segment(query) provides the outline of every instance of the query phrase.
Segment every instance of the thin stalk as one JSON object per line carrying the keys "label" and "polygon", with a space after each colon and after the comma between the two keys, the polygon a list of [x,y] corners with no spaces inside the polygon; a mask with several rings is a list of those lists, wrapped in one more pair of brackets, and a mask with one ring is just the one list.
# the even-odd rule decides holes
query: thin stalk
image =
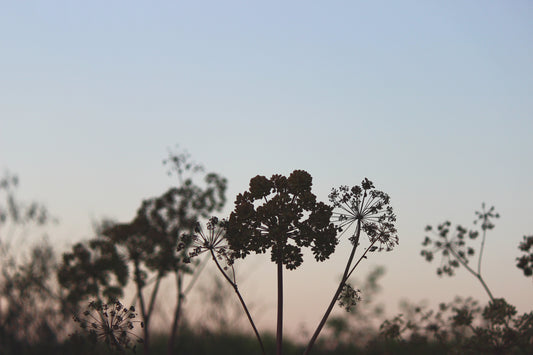
{"label": "thin stalk", "polygon": [[143,348],[144,350],[144,354],[147,355],[149,354],[149,346],[150,346],[148,329],[149,325],[149,317],[146,312],[145,304],[141,286],[140,285],[140,279],[141,281],[140,272],[139,261],[134,259],[135,278],[135,282],[137,290],[137,295],[140,303],[141,313],[143,318],[144,324],[143,330],[144,340]]}
{"label": "thin stalk", "polygon": [[217,267],[224,277],[233,288],[236,293],[243,308],[251,325],[253,329],[257,339],[260,345],[262,353],[264,355],[266,354],[263,343],[260,336],[258,331],[246,305],[238,289],[237,284],[228,277],[226,273],[220,265],[212,249],[210,251],[213,259]]}
{"label": "thin stalk", "polygon": [[161,273],[158,273],[155,285],[153,290],[152,291],[151,297],[147,313],[148,317],[150,317],[153,311],[155,303],[155,301],[158,291],[162,275]]}
{"label": "thin stalk", "polygon": [[478,262],[478,274],[481,274],[481,266],[482,258],[484,247],[486,234],[486,230],[484,229],[483,231],[482,242],[481,244],[479,257]]}
{"label": "thin stalk", "polygon": [[358,220],[356,228],[355,236],[353,246],[340,283],[326,311],[313,335],[303,355],[309,354],[320,333],[328,318],[348,278],[349,274],[351,274],[350,270],[355,254],[357,248],[360,235],[361,227],[361,222],[362,221]]}
{"label": "thin stalk", "polygon": [[363,254],[354,265],[348,274],[346,278],[346,280],[348,279],[359,264],[366,256],[366,255],[378,239],[376,238],[366,249]]}
{"label": "thin stalk", "polygon": [[451,252],[462,265],[474,276],[479,280],[482,285],[492,301],[494,301],[494,298],[490,290],[484,281],[481,275],[482,274],[477,273],[465,263],[463,259],[451,248],[448,248]]}
{"label": "thin stalk", "polygon": [[183,291],[183,271],[180,269],[175,270],[176,281],[177,287],[177,301],[169,340],[167,344],[167,354],[170,355],[174,352],[174,345],[177,337],[179,324],[181,317],[183,305],[186,296],[190,291],[198,279],[201,273],[205,267],[209,258],[208,254],[198,266],[195,271],[190,281],[185,289]]}
{"label": "thin stalk", "polygon": [[277,332],[276,337],[277,351],[277,355],[282,355],[282,342],[283,320],[283,266],[282,262],[277,262],[277,276],[278,290],[277,294],[278,298],[277,311]]}
{"label": "thin stalk", "polygon": [[204,269],[207,264],[209,257],[207,254],[206,257],[200,263],[196,268],[192,278],[183,292],[183,295],[186,296],[190,291],[198,279],[201,273]]}
{"label": "thin stalk", "polygon": [[182,275],[179,271],[176,275],[176,278],[178,293],[177,303],[175,311],[173,323],[171,331],[170,338],[167,345],[167,355],[172,355],[174,348],[175,341],[178,327],[181,313],[182,305],[184,297],[184,293],[182,292],[183,284],[182,279]]}

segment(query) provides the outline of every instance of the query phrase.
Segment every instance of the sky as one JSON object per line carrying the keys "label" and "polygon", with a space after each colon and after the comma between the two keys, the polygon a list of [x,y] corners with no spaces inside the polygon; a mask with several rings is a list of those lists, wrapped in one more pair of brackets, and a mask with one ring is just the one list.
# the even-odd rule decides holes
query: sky
{"label": "sky", "polygon": [[[531,310],[533,286],[515,266],[520,239],[533,233],[532,207],[533,94],[533,2],[517,1],[327,1],[271,1],[267,2],[223,1],[174,2],[108,1],[75,2],[65,1],[5,2],[0,3],[0,170],[19,174],[21,199],[42,201],[60,222],[47,233],[57,248],[65,250],[79,240],[91,238],[91,222],[107,216],[125,222],[132,219],[142,200],[162,193],[178,182],[167,175],[162,161],[176,144],[189,152],[195,161],[228,178],[228,202],[221,216],[230,214],[235,196],[248,188],[249,179],[256,175],[289,174],[296,169],[306,169],[313,177],[313,191],[324,201],[332,187],[358,184],[366,176],[389,195],[398,218],[400,244],[393,252],[371,255],[355,277],[361,279],[373,265],[386,267],[380,298],[393,315],[401,298],[432,304],[470,295],[485,303],[488,299],[478,282],[462,269],[455,278],[437,278],[436,263],[427,264],[419,254],[426,224],[436,225],[447,220],[470,227],[482,202],[495,206],[501,217],[487,237],[483,268],[484,277],[496,296],[505,297],[523,312]],[[333,292],[351,247],[342,240],[333,258],[317,265],[309,256],[300,270],[286,273],[285,327],[293,331],[303,324],[310,329],[318,322]],[[275,307],[275,266],[262,256],[243,263],[244,292],[264,311],[262,326],[274,329]]]}

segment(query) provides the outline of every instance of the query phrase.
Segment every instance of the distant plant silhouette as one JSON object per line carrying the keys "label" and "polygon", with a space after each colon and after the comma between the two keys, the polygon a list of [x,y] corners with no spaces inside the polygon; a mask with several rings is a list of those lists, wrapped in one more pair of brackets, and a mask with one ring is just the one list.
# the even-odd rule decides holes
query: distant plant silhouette
{"label": "distant plant silhouette", "polygon": [[35,202],[26,203],[18,199],[17,192],[19,185],[19,179],[17,175],[6,171],[0,179],[0,227],[0,254],[5,259],[8,253],[12,253],[22,249],[21,247],[29,233],[36,231],[31,229],[37,227],[43,227],[52,223],[56,223],[57,219],[52,216],[43,204]]}
{"label": "distant plant silhouette", "polygon": [[524,236],[522,241],[519,245],[519,250],[525,254],[518,258],[517,257],[518,264],[517,262],[517,267],[522,270],[525,276],[529,277],[533,276],[533,235],[529,236]]}
{"label": "distant plant silhouette", "polygon": [[0,353],[8,353],[12,349],[18,349],[19,353],[32,343],[53,344],[57,342],[57,335],[60,331],[64,320],[57,307],[60,296],[54,287],[56,262],[55,255],[52,247],[44,237],[40,240],[34,237],[45,235],[45,228],[56,221],[50,214],[44,205],[37,202],[26,203],[17,198],[19,183],[17,175],[6,172],[0,181]]}
{"label": "distant plant silhouette", "polygon": [[[382,336],[402,341],[417,341],[433,339],[449,347],[449,351],[465,353],[492,353],[496,354],[521,353],[533,353],[533,311],[517,317],[516,308],[508,303],[504,298],[494,298],[481,274],[481,266],[483,251],[485,244],[486,231],[494,228],[493,219],[500,217],[493,207],[486,210],[483,203],[481,212],[476,212],[477,219],[473,223],[480,223],[482,238],[479,249],[477,264],[477,272],[467,263],[476,253],[474,247],[467,245],[468,241],[478,238],[479,232],[475,230],[468,230],[460,225],[455,228],[455,233],[451,232],[451,223],[447,221],[437,227],[436,239],[425,237],[421,254],[430,263],[436,253],[442,253],[441,265],[437,270],[437,274],[453,276],[455,269],[462,265],[471,274],[478,279],[487,293],[490,299],[489,303],[484,307],[479,307],[475,301],[468,299],[462,304],[441,304],[437,313],[431,311],[424,313],[418,307],[416,312],[419,316],[418,321],[405,321],[401,315],[382,324],[381,329]],[[527,237],[520,246],[521,250],[528,250]],[[443,316],[443,311],[452,311],[447,318]],[[432,227],[427,226],[426,232],[434,231]],[[525,266],[519,262],[518,267]]]}
{"label": "distant plant silhouette", "polygon": [[[479,250],[477,264],[477,271],[468,265],[469,261],[475,254],[475,248],[467,245],[468,240],[475,240],[479,235],[479,231],[475,230],[468,230],[460,225],[456,225],[455,232],[450,233],[451,229],[451,222],[447,221],[441,224],[437,227],[436,240],[426,236],[422,245],[427,248],[422,250],[421,254],[428,262],[432,261],[436,253],[442,253],[441,265],[436,269],[439,276],[444,275],[454,276],[454,269],[461,265],[471,274],[478,279],[489,296],[492,301],[495,301],[492,293],[481,275],[482,258],[486,239],[486,232],[494,228],[493,219],[499,218],[499,214],[495,212],[494,206],[485,211],[485,205],[483,202],[481,211],[476,211],[476,219],[473,223],[481,222],[482,238]],[[428,225],[425,232],[432,232],[434,227]]]}
{"label": "distant plant silhouette", "polygon": [[129,275],[126,260],[118,251],[116,245],[109,240],[105,239],[101,236],[84,243],[77,243],[72,247],[72,251],[64,253],[62,262],[58,270],[58,279],[59,283],[66,291],[66,305],[72,309],[76,309],[81,301],[91,298],[95,298],[99,302],[115,299],[123,296],[123,288],[127,283]]}
{"label": "distant plant silhouette", "polygon": [[[178,186],[171,188],[160,196],[144,200],[139,208],[135,217],[131,222],[115,224],[101,232],[110,242],[117,246],[127,261],[133,264],[133,277],[140,311],[144,324],[144,350],[146,354],[150,352],[150,340],[149,335],[150,323],[161,281],[167,274],[175,275],[177,292],[175,311],[168,346],[168,354],[173,352],[184,296],[183,278],[185,274],[193,273],[192,265],[183,262],[189,245],[184,246],[177,252],[180,234],[192,231],[200,218],[207,218],[211,212],[220,210],[225,202],[226,179],[214,173],[202,174],[203,167],[191,161],[188,154],[170,152],[164,163],[169,166],[169,174],[177,173]],[[149,298],[145,298],[145,290],[149,283],[148,276],[153,275],[153,285]]]}

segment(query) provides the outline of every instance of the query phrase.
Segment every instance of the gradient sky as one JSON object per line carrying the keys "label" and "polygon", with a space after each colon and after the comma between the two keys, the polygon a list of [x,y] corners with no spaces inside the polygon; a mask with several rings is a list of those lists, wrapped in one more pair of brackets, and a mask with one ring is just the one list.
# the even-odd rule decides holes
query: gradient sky
{"label": "gradient sky", "polygon": [[[400,299],[449,301],[456,295],[471,295],[483,302],[488,301],[479,284],[462,269],[453,279],[437,279],[434,268],[418,256],[426,223],[435,225],[447,219],[469,226],[482,202],[495,206],[502,216],[488,237],[483,274],[496,297],[505,296],[522,311],[532,310],[533,286],[514,265],[520,239],[533,233],[532,202],[533,104],[533,5],[532,1],[327,1],[271,1],[262,3],[247,1],[146,2],[136,1],[13,1],[0,4],[0,168],[20,174],[22,198],[41,200],[62,222],[49,233],[57,248],[67,248],[74,242],[91,236],[90,221],[106,216],[128,222],[143,199],[162,193],[174,183],[161,164],[169,147],[177,145],[188,150],[196,161],[229,178],[228,203],[223,215],[231,212],[235,194],[247,189],[249,179],[258,174],[288,173],[297,168],[312,173],[316,195],[325,200],[331,187],[358,184],[365,176],[390,195],[398,218],[400,246],[390,253],[372,255],[356,277],[361,279],[370,265],[384,265],[387,269],[380,298],[392,313]],[[293,330],[302,322],[312,327],[320,319],[350,250],[345,240],[331,260],[317,265],[308,257],[301,270],[286,275],[286,325]],[[275,267],[260,256],[245,266],[243,291],[270,315],[263,316],[265,327],[274,326]]]}

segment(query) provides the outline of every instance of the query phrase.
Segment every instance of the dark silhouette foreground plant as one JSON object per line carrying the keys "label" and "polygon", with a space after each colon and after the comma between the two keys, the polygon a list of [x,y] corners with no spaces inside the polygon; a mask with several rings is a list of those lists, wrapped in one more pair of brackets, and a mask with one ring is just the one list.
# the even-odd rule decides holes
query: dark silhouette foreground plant
{"label": "dark silhouette foreground plant", "polygon": [[190,245],[190,251],[185,262],[190,262],[190,259],[196,257],[205,252],[209,253],[217,268],[224,278],[233,288],[240,302],[242,307],[245,312],[256,337],[260,345],[262,353],[265,354],[264,344],[246,304],[238,288],[236,278],[234,267],[234,260],[229,250],[226,238],[227,221],[223,220],[219,221],[217,217],[211,217],[207,224],[207,233],[204,232],[200,224],[198,223],[194,234],[184,234],[182,238],[183,243],[179,244],[178,251],[181,251],[186,245]]}
{"label": "dark silhouette foreground plant", "polygon": [[[348,187],[344,186],[333,190],[329,197],[335,209],[334,219],[343,234],[353,226],[355,227],[352,235],[349,239],[352,244],[352,248],[341,280],[327,309],[303,354],[309,354],[329,316],[336,302],[340,302],[341,306],[353,306],[358,302],[359,294],[347,284],[349,278],[363,259],[367,257],[367,253],[381,250],[391,251],[398,242],[397,232],[394,225],[396,217],[390,204],[390,197],[385,193],[375,189],[373,183],[365,178],[359,186]],[[357,249],[360,244],[360,237],[362,232],[368,236],[370,244],[355,263],[354,261]]]}
{"label": "dark silhouette foreground plant", "polygon": [[[276,345],[277,354],[282,354],[283,314],[283,266],[290,270],[297,269],[303,262],[302,247],[310,247],[316,261],[324,261],[333,253],[338,242],[337,233],[346,230],[355,225],[355,230],[350,239],[353,246],[342,278],[331,302],[310,341],[305,353],[309,353],[337,301],[347,309],[353,308],[359,299],[359,291],[352,288],[347,282],[357,266],[366,256],[368,252],[385,250],[390,251],[399,242],[394,224],[396,219],[391,207],[388,195],[375,189],[372,183],[366,178],[361,185],[350,188],[344,186],[339,189],[334,189],[330,197],[333,207],[316,201],[316,196],[311,192],[312,178],[306,171],[296,170],[287,178],[281,175],[274,175],[269,179],[263,176],[257,176],[251,179],[249,190],[237,196],[234,209],[228,221],[219,223],[218,219],[212,218],[208,224],[209,234],[205,235],[198,227],[195,235],[188,236],[188,240],[193,240],[193,249],[189,256],[195,256],[205,251],[209,251],[219,270],[234,289],[246,313],[263,351],[263,344],[249,312],[238,290],[233,267],[234,259],[244,258],[252,252],[258,254],[270,251],[271,260],[277,265],[277,293],[278,297]],[[370,244],[357,261],[354,260],[361,232],[369,236]],[[225,261],[226,267],[221,266],[219,261]]]}
{"label": "dark silhouette foreground plant", "polygon": [[135,352],[136,347],[136,343],[143,343],[143,339],[133,332],[134,324],[137,323],[144,327],[143,322],[135,320],[136,316],[134,305],[128,308],[123,306],[117,299],[109,303],[104,303],[100,301],[91,301],[85,311],[75,316],[74,321],[78,323],[82,329],[88,333],[89,339],[93,342],[103,342],[113,349],[122,352],[129,349]]}
{"label": "dark silhouette foreground plant", "polygon": [[330,221],[332,208],[324,203],[316,201],[316,196],[311,192],[312,178],[305,170],[294,170],[288,178],[281,175],[274,175],[269,179],[264,176],[256,176],[250,180],[249,190],[237,196],[234,210],[231,214],[228,222],[227,233],[228,244],[233,258],[244,258],[252,252],[259,254],[270,250],[271,259],[277,266],[277,323],[276,342],[277,354],[282,354],[283,310],[283,266],[290,270],[295,269],[303,263],[302,247],[310,247],[316,261],[325,261],[334,250],[337,243],[336,228]]}

